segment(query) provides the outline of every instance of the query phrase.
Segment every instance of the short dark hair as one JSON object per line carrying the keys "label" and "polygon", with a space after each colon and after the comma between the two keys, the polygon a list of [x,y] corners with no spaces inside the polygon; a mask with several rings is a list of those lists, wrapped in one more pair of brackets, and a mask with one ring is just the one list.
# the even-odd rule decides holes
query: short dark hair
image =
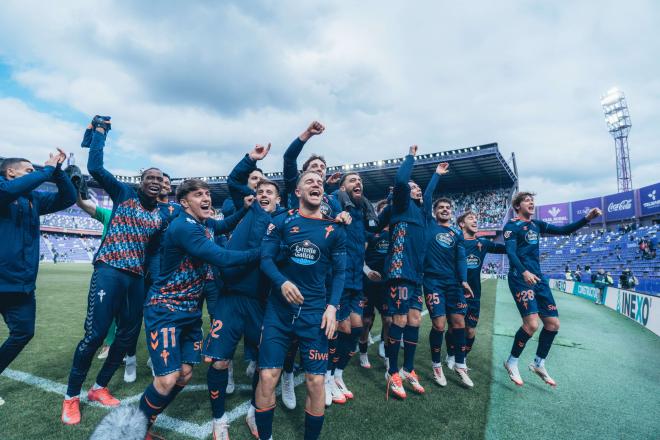
{"label": "short dark hair", "polygon": [[460,228],[460,224],[465,222],[465,219],[469,216],[474,216],[476,219],[477,215],[477,214],[471,211],[467,211],[465,212],[457,218],[456,223]]}
{"label": "short dark hair", "polygon": [[6,174],[8,169],[13,167],[23,162],[25,162],[32,163],[28,160],[23,158],[13,157],[15,158],[8,158],[4,159],[0,165],[0,175],[7,178]]}
{"label": "short dark hair", "polygon": [[314,171],[303,171],[298,178],[296,186],[298,186],[302,181],[305,176],[309,174],[312,174],[318,177],[320,177],[318,173]]}
{"label": "short dark hair", "polygon": [[264,174],[261,168],[256,167],[256,168],[251,171],[250,174],[255,171],[257,171],[261,173],[262,175]]}
{"label": "short dark hair", "polygon": [[312,154],[304,163],[302,168],[303,172],[307,170],[311,162],[315,160],[319,160],[322,161],[327,167],[327,163],[323,156],[315,154]]}
{"label": "short dark hair", "polygon": [[523,191],[515,193],[512,199],[512,206],[515,212],[518,212],[520,205],[524,200],[527,197],[534,197],[535,193]]}
{"label": "short dark hair", "polygon": [[448,203],[452,208],[453,204],[452,200],[446,197],[440,197],[434,201],[432,206],[433,210],[435,210],[438,204],[441,203]]}
{"label": "short dark hair", "polygon": [[164,172],[162,172],[164,178],[168,178],[166,179],[171,180],[171,178],[169,174]]}
{"label": "short dark hair", "polygon": [[176,198],[179,202],[183,199],[190,193],[201,189],[210,190],[208,183],[199,179],[188,179],[181,183],[178,187],[176,193]]}
{"label": "short dark hair", "polygon": [[155,167],[150,167],[146,169],[141,173],[141,180],[144,179],[145,174],[149,171],[154,170],[160,171],[164,176],[164,173],[159,168]]}
{"label": "short dark hair", "polygon": [[355,175],[359,176],[359,173],[355,172],[348,172],[350,173],[343,174],[340,180],[339,185],[341,186],[344,184],[345,180],[348,176]]}
{"label": "short dark hair", "polygon": [[280,195],[280,189],[278,185],[273,181],[268,179],[263,179],[259,180],[256,186],[257,191],[260,186],[265,186],[269,185],[274,187],[278,196]]}

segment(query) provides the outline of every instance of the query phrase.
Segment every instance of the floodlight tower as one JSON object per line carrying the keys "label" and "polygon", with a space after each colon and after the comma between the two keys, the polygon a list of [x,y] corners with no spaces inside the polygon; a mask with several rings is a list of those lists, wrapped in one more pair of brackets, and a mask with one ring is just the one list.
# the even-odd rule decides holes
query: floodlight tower
{"label": "floodlight tower", "polygon": [[628,140],[628,135],[632,126],[628,109],[624,93],[617,88],[612,88],[601,98],[601,102],[609,132],[614,139],[615,143],[617,174],[617,184],[618,192],[624,192],[632,189],[632,180],[629,153]]}

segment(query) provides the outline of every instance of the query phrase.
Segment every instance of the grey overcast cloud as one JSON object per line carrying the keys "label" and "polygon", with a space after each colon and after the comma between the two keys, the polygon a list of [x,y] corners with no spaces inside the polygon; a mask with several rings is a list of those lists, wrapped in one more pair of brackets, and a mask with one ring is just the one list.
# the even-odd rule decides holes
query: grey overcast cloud
{"label": "grey overcast cloud", "polygon": [[630,139],[633,186],[638,187],[660,181],[660,124],[660,2],[650,1],[601,1],[561,2],[511,1],[458,3],[445,1],[389,2],[200,1],[152,3],[102,0],[49,2],[4,1],[0,9],[0,156],[22,155],[40,163],[55,145],[84,157],[79,145],[83,127],[96,112],[114,116],[107,165],[113,172],[133,175],[141,167],[158,166],[175,176],[224,175],[253,144],[272,142],[274,147],[262,167],[267,171],[280,171],[283,149],[315,118],[326,124],[328,130],[305,149],[325,155],[331,165],[403,156],[411,143],[418,143],[421,154],[497,141],[504,156],[516,155],[522,188],[536,190],[539,203],[551,203],[616,192],[614,149],[600,106],[600,96],[615,85],[626,93],[633,123]]}

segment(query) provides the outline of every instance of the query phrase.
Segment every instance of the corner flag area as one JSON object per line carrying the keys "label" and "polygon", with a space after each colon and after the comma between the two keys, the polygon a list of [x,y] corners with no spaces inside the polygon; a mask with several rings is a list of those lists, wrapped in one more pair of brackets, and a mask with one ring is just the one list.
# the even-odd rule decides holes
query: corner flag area
{"label": "corner flag area", "polygon": [[[354,358],[344,376],[356,398],[344,405],[333,405],[326,413],[326,424],[321,439],[522,439],[647,439],[658,438],[660,427],[658,419],[660,388],[660,338],[636,323],[607,308],[574,296],[554,291],[562,326],[545,365],[558,384],[556,389],[549,387],[526,368],[534,355],[537,342],[531,340],[519,363],[525,386],[517,388],[509,379],[502,365],[508,355],[520,318],[505,281],[484,280],[481,318],[474,348],[467,360],[475,387],[471,391],[460,387],[458,378],[445,368],[449,384],[443,389],[432,383],[430,352],[428,345],[429,319],[424,317],[415,367],[427,394],[420,396],[410,393],[405,401],[385,400],[384,368],[375,343],[369,350],[372,369],[362,369]],[[0,409],[0,436],[3,440],[35,438],[60,439],[87,439],[107,410],[102,407],[83,402],[81,425],[64,427],[60,420],[61,407],[74,348],[82,335],[91,265],[62,264],[41,266],[37,289],[37,335],[0,378],[0,395],[6,402]],[[193,381],[157,421],[157,432],[168,439],[211,439],[211,414],[206,388],[206,368],[204,364],[195,368]],[[231,439],[252,439],[243,421],[250,397],[250,381],[245,374],[245,365],[240,351],[235,358],[234,376],[238,386],[227,402]],[[108,386],[125,405],[136,405],[145,386],[151,381],[144,336],[138,346],[138,380],[131,384],[124,383],[120,369]],[[273,437],[278,440],[302,438],[305,385],[296,387],[298,406],[294,411],[287,410],[278,398]],[[96,359],[83,391],[91,386],[101,361]],[[6,327],[0,326],[0,341],[8,336]],[[375,325],[371,335],[378,339],[380,325]]]}

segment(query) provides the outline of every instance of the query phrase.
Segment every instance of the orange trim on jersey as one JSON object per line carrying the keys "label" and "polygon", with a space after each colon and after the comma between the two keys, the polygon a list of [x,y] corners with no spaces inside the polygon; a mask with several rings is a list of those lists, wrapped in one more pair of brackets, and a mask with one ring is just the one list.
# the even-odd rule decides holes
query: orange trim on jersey
{"label": "orange trim on jersey", "polygon": [[[298,214],[302,217],[307,219],[316,220],[320,220],[327,221],[330,219],[324,218],[322,214],[320,218],[312,217],[304,215],[298,208],[297,210]],[[319,209],[319,214],[320,212],[320,207]]]}
{"label": "orange trim on jersey", "polygon": [[148,405],[150,407],[155,410],[159,410],[163,407],[159,407],[154,405],[150,402],[149,401],[147,397],[145,395],[145,401]]}

